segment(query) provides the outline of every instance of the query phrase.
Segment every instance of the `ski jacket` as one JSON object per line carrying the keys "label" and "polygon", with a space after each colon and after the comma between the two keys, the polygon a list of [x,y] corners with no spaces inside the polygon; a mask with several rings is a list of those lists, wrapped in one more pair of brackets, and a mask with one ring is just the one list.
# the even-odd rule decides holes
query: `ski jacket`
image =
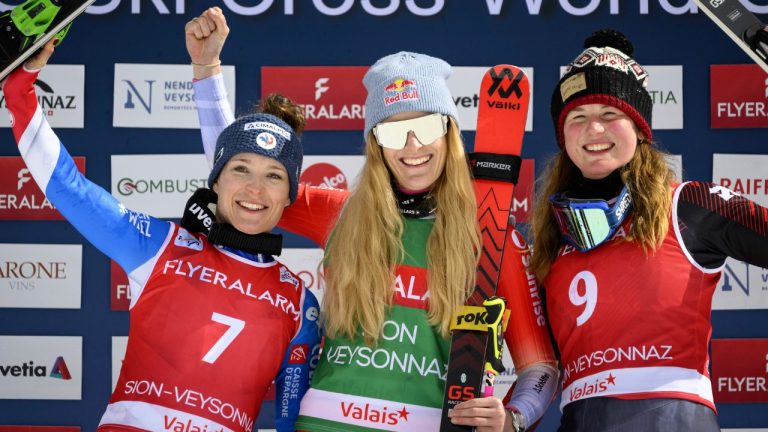
{"label": "ski jacket", "polygon": [[563,371],[563,390],[561,407],[584,398],[608,396],[626,399],[675,398],[691,400],[715,409],[708,369],[711,328],[710,318],[712,298],[726,258],[730,256],[763,267],[768,267],[768,210],[721,186],[699,182],[680,184],[674,189],[669,231],[658,250],[646,253],[636,242],[624,241],[632,222],[630,217],[605,244],[587,252],[579,252],[569,245],[561,248],[544,282],[548,317],[560,352]]}
{"label": "ski jacket", "polygon": [[276,424],[279,431],[293,431],[300,400],[308,386],[313,356],[319,352],[318,307],[316,299],[302,284],[301,280],[268,255],[256,255],[210,244],[205,236],[191,234],[176,224],[127,209],[105,190],[85,178],[50,127],[38,105],[33,86],[38,73],[20,68],[9,76],[3,90],[12,116],[13,130],[21,154],[34,178],[47,197],[73,226],[99,250],[117,262],[128,274],[131,296],[129,337],[125,356],[116,387],[99,427],[98,431],[160,431],[193,430],[251,432],[263,399],[274,378],[277,390]]}
{"label": "ski jacket", "polygon": [[[375,348],[366,346],[360,337],[354,339],[325,337],[323,351],[309,391],[302,402],[298,429],[314,431],[357,430],[374,430],[421,431],[439,429],[446,371],[451,342],[427,322],[427,291],[426,244],[433,225],[433,219],[404,218],[405,230],[402,237],[406,258],[396,266],[393,307],[385,319],[384,334]],[[535,278],[528,270],[529,250],[521,235],[515,229],[507,239],[497,295],[506,297],[512,318],[504,335],[522,383],[515,388],[508,406],[518,409],[532,422],[540,418],[552,398],[557,380],[556,362],[547,331],[543,308]],[[325,246],[349,193],[341,190],[302,186],[294,203],[285,209],[279,226]],[[234,120],[228,104],[221,74],[194,83],[195,95],[206,157],[211,164],[216,140],[221,130]]]}

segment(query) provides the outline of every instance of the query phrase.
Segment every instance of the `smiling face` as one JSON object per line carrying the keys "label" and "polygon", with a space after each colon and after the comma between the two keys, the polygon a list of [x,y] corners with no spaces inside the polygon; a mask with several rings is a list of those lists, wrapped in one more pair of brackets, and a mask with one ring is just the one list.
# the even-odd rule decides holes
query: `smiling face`
{"label": "smiling face", "polygon": [[597,104],[585,104],[577,107],[568,112],[565,119],[564,128],[565,150],[570,158],[579,169],[585,178],[594,179],[602,179],[618,168],[628,163],[634,155],[639,137],[635,126],[631,119],[619,109],[612,106]]}
{"label": "smiling face", "polygon": [[290,186],[287,172],[283,165],[274,159],[252,153],[240,153],[231,158],[225,165],[213,186],[213,190],[218,194],[217,209],[217,220],[231,224],[238,230],[247,234],[256,234],[270,231],[274,228],[282,215],[283,209],[290,204],[289,195]]}
{"label": "smiling face", "polygon": [[[405,147],[401,149],[394,149],[382,147],[383,155],[387,165],[394,176],[399,186],[406,192],[416,192],[430,189],[444,170],[447,154],[447,142],[445,134],[430,143],[421,143],[413,132],[409,132],[406,141]],[[422,112],[403,112],[389,117],[383,122],[392,122],[417,118],[430,114]]]}

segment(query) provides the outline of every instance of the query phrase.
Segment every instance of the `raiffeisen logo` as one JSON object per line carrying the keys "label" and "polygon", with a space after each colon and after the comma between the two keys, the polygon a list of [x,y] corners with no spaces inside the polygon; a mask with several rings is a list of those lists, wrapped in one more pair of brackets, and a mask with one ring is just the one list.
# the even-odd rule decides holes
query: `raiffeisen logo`
{"label": "raiffeisen logo", "polygon": [[48,377],[66,380],[70,380],[72,378],[65,361],[60,355],[54,362],[49,375],[47,367],[41,365],[37,365],[32,361],[26,362],[20,365],[0,365],[0,376],[25,377]]}
{"label": "raiffeisen logo", "polygon": [[329,163],[317,163],[305,169],[300,178],[300,183],[330,189],[337,189],[348,190],[348,185],[347,178],[339,168]]}
{"label": "raiffeisen logo", "polygon": [[135,193],[139,194],[152,193],[181,193],[183,194],[195,192],[198,188],[207,186],[207,179],[140,179],[136,180],[129,178],[123,178],[118,181],[117,188],[118,192],[124,196],[129,196]]}

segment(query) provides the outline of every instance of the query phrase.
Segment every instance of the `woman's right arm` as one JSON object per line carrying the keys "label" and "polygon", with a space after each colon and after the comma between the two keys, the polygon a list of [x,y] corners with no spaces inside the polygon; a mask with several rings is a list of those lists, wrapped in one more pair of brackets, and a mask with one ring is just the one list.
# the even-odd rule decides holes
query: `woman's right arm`
{"label": "woman's right arm", "polygon": [[213,166],[215,146],[218,137],[222,130],[234,121],[233,112],[229,104],[221,70],[220,55],[229,32],[226,20],[220,8],[213,7],[208,9],[185,25],[185,37],[187,50],[193,67],[193,86],[195,94],[195,100],[202,137],[204,152],[210,170]]}
{"label": "woman's right arm", "polygon": [[[235,120],[227,98],[227,92],[219,64],[220,54],[229,31],[224,16],[219,8],[214,7],[206,10],[203,14],[187,23],[185,30],[187,49],[193,64],[195,99],[200,126],[204,152],[210,168],[213,164],[216,142],[220,132]],[[330,233],[349,194],[347,191],[300,186],[297,198],[284,212],[278,226],[282,228],[312,240],[324,247]]]}
{"label": "woman's right arm", "polygon": [[279,227],[312,240],[323,248],[325,248],[332,230],[350,193],[346,190],[322,188],[300,184],[296,200],[284,210],[281,218],[278,223]]}
{"label": "woman's right arm", "polygon": [[[40,70],[27,70],[22,67],[13,72],[5,81],[3,89],[7,105],[12,117],[13,131],[21,155],[36,182],[48,199],[75,228],[98,249],[120,264],[138,285],[131,284],[132,290],[144,285],[143,276],[130,275],[133,271],[152,259],[162,247],[171,229],[171,223],[128,210],[107,191],[88,180],[80,173],[71,157],[49,125],[39,106],[33,86]],[[44,47],[50,50],[40,55],[50,55],[53,45]],[[138,299],[138,292],[132,292],[133,297]]]}

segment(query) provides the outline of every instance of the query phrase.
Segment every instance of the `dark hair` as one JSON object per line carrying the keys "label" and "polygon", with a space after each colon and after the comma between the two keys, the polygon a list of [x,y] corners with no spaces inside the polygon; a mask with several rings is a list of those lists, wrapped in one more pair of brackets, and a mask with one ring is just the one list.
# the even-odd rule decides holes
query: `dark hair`
{"label": "dark hair", "polygon": [[258,107],[258,111],[273,115],[286,122],[293,130],[296,135],[300,136],[304,131],[306,120],[302,107],[296,104],[290,99],[278,93],[272,93],[260,101]]}

